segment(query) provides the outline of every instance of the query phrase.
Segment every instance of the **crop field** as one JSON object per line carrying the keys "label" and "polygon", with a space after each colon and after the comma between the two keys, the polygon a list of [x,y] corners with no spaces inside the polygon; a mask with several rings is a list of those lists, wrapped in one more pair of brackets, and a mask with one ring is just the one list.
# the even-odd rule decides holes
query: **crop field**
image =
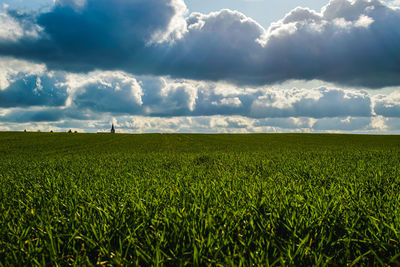
{"label": "crop field", "polygon": [[86,265],[201,265],[238,266],[327,265],[332,266],[357,265],[400,265],[400,136],[289,134],[221,135],[164,134],[135,135],[114,134],[20,133],[0,133],[0,265]]}

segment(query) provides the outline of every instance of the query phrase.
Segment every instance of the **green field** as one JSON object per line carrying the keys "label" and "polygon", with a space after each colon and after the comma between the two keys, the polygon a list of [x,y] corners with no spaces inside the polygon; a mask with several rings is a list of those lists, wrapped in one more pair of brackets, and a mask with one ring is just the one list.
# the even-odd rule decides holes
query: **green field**
{"label": "green field", "polygon": [[347,264],[362,265],[400,265],[400,136],[382,136],[291,134],[225,135],[153,134],[149,135],[40,133],[0,133],[0,265],[206,265],[236,266],[263,265],[319,265],[342,266]]}

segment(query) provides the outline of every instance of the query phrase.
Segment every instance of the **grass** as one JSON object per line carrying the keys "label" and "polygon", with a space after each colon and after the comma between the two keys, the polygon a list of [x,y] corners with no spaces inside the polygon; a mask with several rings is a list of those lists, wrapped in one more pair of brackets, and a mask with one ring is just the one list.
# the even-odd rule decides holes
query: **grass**
{"label": "grass", "polygon": [[0,265],[218,265],[222,266],[275,265],[328,265],[332,266],[355,265],[400,265],[400,136],[276,134],[234,135],[180,135],[154,134],[150,135],[33,133],[0,133]]}

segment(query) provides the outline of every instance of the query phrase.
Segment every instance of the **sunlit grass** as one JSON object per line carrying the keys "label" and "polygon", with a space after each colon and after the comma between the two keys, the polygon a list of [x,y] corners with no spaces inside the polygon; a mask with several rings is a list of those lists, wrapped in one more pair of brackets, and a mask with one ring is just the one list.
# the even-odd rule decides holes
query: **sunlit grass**
{"label": "sunlit grass", "polygon": [[400,264],[400,136],[304,135],[126,135],[19,133],[1,133],[0,141],[0,265],[66,265],[70,264],[87,265],[157,265],[280,265],[373,265]]}

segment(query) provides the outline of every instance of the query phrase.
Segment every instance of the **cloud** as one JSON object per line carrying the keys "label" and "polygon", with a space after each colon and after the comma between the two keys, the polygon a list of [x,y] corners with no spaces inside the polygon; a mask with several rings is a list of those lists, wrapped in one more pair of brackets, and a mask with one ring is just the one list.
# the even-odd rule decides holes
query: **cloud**
{"label": "cloud", "polygon": [[[295,78],[315,78],[335,83],[376,88],[400,83],[397,76],[399,66],[394,63],[400,55],[396,49],[400,43],[399,28],[395,26],[400,19],[399,12],[375,0],[370,1],[358,0],[353,2],[342,0],[333,0],[325,7],[320,14],[311,14],[307,16],[300,17],[297,21],[293,20],[289,23],[282,21],[272,26],[269,30],[267,46],[271,52],[272,61],[281,62],[278,68],[282,70],[286,69]],[[288,15],[292,18],[298,12],[305,12],[301,8]],[[282,80],[286,79],[287,73],[281,71]]]}
{"label": "cloud", "polygon": [[143,113],[150,116],[180,116],[192,114],[195,110],[197,102],[199,85],[193,82],[180,80],[169,80],[162,78],[146,77],[148,78],[141,78],[140,82],[142,86],[144,94],[143,99]]}
{"label": "cloud", "polygon": [[17,13],[19,12],[11,11],[6,12],[7,10],[7,6],[3,6],[3,13],[0,7],[0,43],[14,43],[18,41],[23,38],[28,40],[33,39],[37,39],[42,31],[41,27],[32,22],[33,18]]}
{"label": "cloud", "polygon": [[5,14],[10,18],[19,22],[19,25],[35,25],[43,30],[39,38],[33,39],[26,35],[15,40],[9,38],[0,43],[0,53],[38,61],[45,62],[50,69],[60,69],[78,72],[83,72],[96,69],[107,69],[112,70],[118,68],[132,68],[133,60],[138,70],[150,68],[154,52],[153,45],[171,38],[180,38],[186,29],[186,22],[184,18],[186,8],[182,0],[118,0],[114,1],[104,0],[90,0],[84,1],[58,0],[50,11],[37,15],[34,19],[32,16],[8,10]]}
{"label": "cloud", "polygon": [[110,121],[117,120],[119,130],[129,132],[302,132],[321,132],[332,131],[373,133],[380,132],[389,132],[394,133],[400,130],[400,97],[396,88],[390,94],[372,94],[368,91],[330,87],[322,87],[311,89],[294,88],[284,89],[280,87],[262,86],[257,87],[239,86],[222,82],[209,82],[149,76],[137,76],[121,71],[96,71],[85,74],[77,74],[60,71],[48,71],[44,65],[8,58],[0,58],[0,70],[3,87],[0,91],[0,128],[5,129],[67,129],[71,128],[93,132],[109,128]]}
{"label": "cloud", "polygon": [[54,84],[53,77],[46,76],[41,77],[31,76],[25,77],[22,79],[16,81],[9,86],[4,90],[0,90],[0,107],[12,107],[35,106],[64,106],[67,96],[65,89],[61,88],[57,88]]}
{"label": "cloud", "polygon": [[[333,132],[356,133],[382,133],[382,124],[375,122],[381,120],[381,118],[352,117],[315,119],[303,118],[260,119],[255,119],[239,116],[228,116],[172,117],[168,118],[156,117],[127,116],[115,117],[112,119],[117,126],[117,130],[121,132],[135,133],[158,132],[179,132],[212,133],[256,133],[299,132],[307,133],[310,132]],[[400,133],[400,118],[393,119],[384,119],[384,131],[391,133]],[[99,121],[92,122],[91,126],[98,129],[109,130],[111,118]],[[335,124],[339,128],[334,128]]]}
{"label": "cloud", "polygon": [[142,104],[142,89],[137,80],[130,75],[118,71],[116,72],[94,72],[86,75],[74,74],[67,74],[65,79],[66,81],[60,85],[67,87],[69,92],[69,97],[66,104],[71,108],[86,110],[87,109],[96,112],[130,113],[136,113],[140,108]]}
{"label": "cloud", "polygon": [[388,120],[388,119],[381,116],[376,116],[371,119],[371,123],[368,125],[373,129],[379,131],[383,131],[387,130],[388,127],[386,123]]}
{"label": "cloud", "polygon": [[400,5],[400,0],[390,0],[389,3],[395,7],[399,7]]}
{"label": "cloud", "polygon": [[58,107],[35,107],[33,108],[18,108],[8,109],[0,118],[0,122],[17,123],[38,123],[51,122],[56,123],[64,121],[74,121],[75,125],[84,124],[91,120],[101,119],[105,114],[98,114],[94,113],[89,110],[80,110],[72,108]]}
{"label": "cloud", "polygon": [[16,110],[9,110],[4,116],[0,117],[0,121],[5,122],[21,123],[44,122],[56,122],[66,118],[63,113],[62,109],[47,108],[45,109],[41,109],[35,110],[37,109],[23,110],[18,109]]}
{"label": "cloud", "polygon": [[124,133],[146,133],[163,132],[167,133],[171,132],[204,133],[253,133],[302,132],[306,133],[311,132],[319,133],[328,132],[357,133],[400,133],[400,118],[383,118],[379,117],[373,118],[358,117],[328,118],[317,119],[301,118],[261,119],[255,119],[239,116],[209,116],[191,117],[193,116],[168,117],[124,116],[104,116],[100,118],[85,121],[81,120],[65,119],[53,121],[24,122],[24,119],[19,122],[5,121],[0,119],[0,129],[5,130],[22,130],[35,131],[39,130],[44,131],[66,131],[70,129],[86,132],[109,131],[112,121],[116,126],[117,132]]}
{"label": "cloud", "polygon": [[269,91],[255,100],[252,105],[250,114],[254,117],[289,117],[289,116],[318,118],[329,117],[354,116],[371,116],[371,100],[369,95],[365,92],[348,91],[341,89],[332,89],[322,88],[311,90],[297,89],[295,88],[291,90]]}
{"label": "cloud", "polygon": [[66,89],[59,85],[58,82],[63,79],[63,75],[51,72],[47,72],[43,65],[32,64],[24,61],[6,58],[0,58],[0,108],[24,107],[35,106],[62,106],[64,105],[68,95]]}
{"label": "cloud", "polygon": [[348,116],[350,117],[334,118],[323,118],[318,120],[313,124],[312,128],[317,131],[349,131],[366,130],[371,123],[371,117],[352,117]]}
{"label": "cloud", "polygon": [[114,1],[102,0],[71,1],[59,0],[51,10],[37,15],[23,14],[10,10],[2,11],[0,18],[0,54],[33,60],[45,63],[49,69],[60,69],[75,72],[86,72],[98,69],[107,70],[120,70],[137,75],[157,75],[197,80],[226,81],[240,85],[257,86],[278,83],[292,79],[305,80],[317,79],[338,84],[374,88],[399,85],[400,31],[400,10],[377,0],[332,0],[319,12],[303,8],[295,8],[283,18],[266,29],[250,18],[236,11],[224,10],[208,14],[193,13],[186,17],[187,10],[183,0],[118,0]]}
{"label": "cloud", "polygon": [[374,110],[375,114],[379,116],[390,117],[400,117],[400,92],[398,91],[394,91],[394,92],[388,95],[378,95],[374,97]]}
{"label": "cloud", "polygon": [[265,74],[259,73],[259,69],[263,64],[265,56],[263,55],[265,52],[258,40],[265,32],[264,28],[253,20],[236,11],[224,10],[206,15],[195,13],[188,17],[188,31],[183,38],[177,41],[173,46],[169,48],[168,61],[166,68],[161,74],[165,74],[174,77],[182,77],[200,80],[225,80],[238,83],[256,83],[261,82],[256,76]]}
{"label": "cloud", "polygon": [[[393,116],[400,113],[396,108],[397,99],[395,94],[384,96],[372,96],[365,91],[361,91],[322,87],[313,89],[279,89],[272,87],[240,87],[224,83],[200,82],[191,80],[173,79],[163,77],[141,76],[136,76],[120,71],[96,71],[85,74],[76,74],[56,71],[48,72],[40,69],[36,72],[32,69],[37,65],[26,62],[18,61],[13,69],[9,71],[4,82],[9,85],[0,92],[0,108],[14,108],[47,107],[63,118],[69,117],[86,119],[90,116],[94,116],[107,113],[117,115],[137,115],[158,117],[189,116],[243,116],[251,118],[277,118],[300,117],[318,118],[335,117],[369,117],[375,114],[382,115],[390,109]],[[59,107],[60,111],[56,111],[54,107]],[[86,114],[78,117],[77,113]],[[37,118],[28,115],[27,118]]]}
{"label": "cloud", "polygon": [[[395,88],[391,94],[371,94],[364,90],[345,89],[332,87],[322,87],[311,89],[296,88],[284,89],[280,87],[262,86],[258,87],[238,86],[222,82],[207,82],[163,77],[145,76],[137,76],[121,71],[96,71],[85,74],[77,74],[59,71],[48,71],[44,65],[8,58],[0,58],[0,108],[11,108],[14,113],[8,113],[9,120],[26,114],[26,121],[48,118],[53,121],[56,116],[29,116],[29,110],[16,114],[16,109],[27,109],[37,107],[46,108],[50,111],[57,113],[63,119],[71,118],[85,120],[101,116],[106,113],[118,116],[127,115],[163,117],[192,116],[198,117],[205,116],[241,116],[260,119],[267,118],[298,118],[303,117],[312,119],[329,118],[365,117],[382,116],[386,118],[400,117],[400,97]],[[33,113],[38,111],[34,108]]]}
{"label": "cloud", "polygon": [[0,57],[0,90],[4,90],[9,86],[11,82],[15,81],[17,79],[21,78],[21,76],[34,75],[42,75],[46,72],[46,67],[42,64],[34,64],[26,61],[14,59],[12,58]]}

